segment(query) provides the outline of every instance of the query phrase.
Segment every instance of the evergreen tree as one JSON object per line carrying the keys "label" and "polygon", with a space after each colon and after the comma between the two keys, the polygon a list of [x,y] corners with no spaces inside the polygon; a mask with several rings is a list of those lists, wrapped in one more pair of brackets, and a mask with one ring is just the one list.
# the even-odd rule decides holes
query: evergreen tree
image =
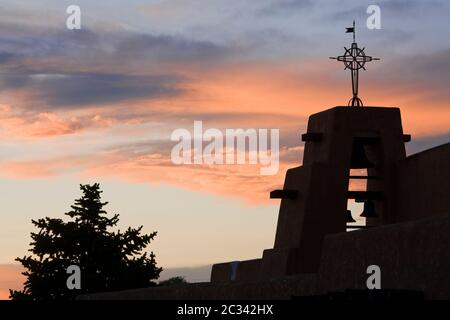
{"label": "evergreen tree", "polygon": [[[142,226],[136,229],[130,228],[123,232],[119,230],[115,232],[109,230],[116,226],[119,220],[119,215],[107,216],[107,212],[103,209],[107,202],[102,202],[100,186],[96,183],[92,185],[79,185],[83,193],[81,198],[76,200],[67,214],[72,220],[68,222],[47,217],[36,221],[32,220],[33,225],[38,228],[38,232],[31,234],[31,255],[15,259],[23,265],[26,270],[23,274],[27,277],[23,291],[16,291],[10,290],[11,299],[31,299],[35,300],[50,299],[70,299],[84,293],[112,291],[157,285],[152,280],[157,279],[162,269],[156,266],[155,256],[152,251],[149,255],[143,251],[155,236],[156,232],[141,235]],[[81,289],[69,290],[66,281],[70,275],[66,270],[71,265],[78,265],[81,271]]]}

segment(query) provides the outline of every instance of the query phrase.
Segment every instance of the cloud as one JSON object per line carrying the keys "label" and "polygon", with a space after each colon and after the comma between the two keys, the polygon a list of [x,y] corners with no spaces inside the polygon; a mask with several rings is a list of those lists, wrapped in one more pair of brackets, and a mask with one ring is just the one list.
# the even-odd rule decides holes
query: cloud
{"label": "cloud", "polygon": [[13,60],[16,59],[17,56],[13,53],[9,52],[0,52],[0,64],[3,64]]}
{"label": "cloud", "polygon": [[450,81],[450,48],[424,54],[420,53],[407,55],[398,55],[391,58],[382,58],[383,65],[375,70],[371,70],[371,80],[373,84],[381,87],[385,87],[399,95],[416,95],[416,101],[431,104],[435,107],[447,107],[450,102],[450,95],[448,89],[448,84]]}
{"label": "cloud", "polygon": [[49,178],[57,175],[66,174],[70,172],[74,173],[78,180],[90,179],[94,177],[112,177],[135,183],[166,184],[177,186],[189,190],[207,192],[226,197],[239,198],[249,203],[258,204],[270,202],[268,194],[272,189],[281,187],[284,173],[287,168],[282,162],[277,176],[261,176],[259,172],[260,165],[188,165],[174,166],[169,158],[157,153],[152,154],[128,154],[127,156],[115,154],[96,154],[96,158],[87,156],[80,157],[72,156],[64,158],[29,161],[5,161],[0,164],[0,172],[4,175],[21,179],[27,179],[41,177]]}
{"label": "cloud", "polygon": [[[187,188],[252,199],[266,199],[270,188],[282,185],[285,168],[301,164],[302,148],[300,133],[306,130],[307,116],[332,106],[346,103],[351,92],[348,74],[328,60],[324,48],[329,49],[334,38],[322,41],[329,34],[335,35],[336,20],[327,19],[337,2],[318,11],[318,6],[309,1],[262,1],[258,5],[242,4],[247,10],[237,14],[234,5],[225,13],[212,13],[218,7],[213,3],[207,5],[216,21],[209,16],[201,21],[201,32],[193,21],[188,29],[178,31],[178,23],[173,29],[156,28],[150,31],[116,26],[115,30],[100,30],[91,25],[76,33],[50,26],[35,28],[31,25],[0,21],[0,63],[3,71],[0,79],[1,103],[7,106],[3,111],[0,106],[0,134],[5,143],[33,137],[31,144],[54,143],[56,151],[50,156],[43,152],[30,152],[28,146],[16,146],[17,155],[4,160],[1,165],[3,172],[21,178],[62,175],[68,172],[91,176],[118,176],[128,180],[152,183],[170,183]],[[449,51],[434,49],[426,54],[414,55],[410,53],[381,56],[383,61],[362,76],[361,93],[365,102],[377,105],[399,105],[402,109],[405,129],[414,135],[435,135],[447,132],[449,116],[446,85],[450,74]],[[194,120],[201,120],[210,128],[280,128],[282,166],[278,177],[259,177],[259,166],[172,166],[169,156],[171,144],[168,138],[172,129],[183,127],[190,129]],[[413,45],[417,37],[393,24],[379,38],[401,50],[405,39]],[[347,14],[365,15],[365,8],[355,1]],[[294,13],[309,13],[300,24]],[[398,10],[407,3],[396,1],[392,10]],[[267,16],[255,16],[255,11],[262,8]],[[169,16],[173,5],[163,2]],[[305,56],[305,52],[317,53],[317,57]],[[178,5],[184,8],[187,4],[181,0]],[[426,111],[420,106],[428,102]],[[223,21],[233,22],[232,26],[226,25]],[[186,14],[182,9],[176,15]]]}
{"label": "cloud", "polygon": [[408,15],[415,12],[416,13],[423,12],[424,9],[431,9],[435,10],[443,6],[443,2],[433,0],[429,0],[425,2],[420,0],[386,0],[382,2],[381,1],[380,5],[384,10],[388,10],[395,14],[399,14]]}
{"label": "cloud", "polygon": [[234,51],[232,48],[227,47],[216,44],[210,41],[203,41],[188,39],[180,36],[166,35],[138,34],[132,34],[121,37],[114,49],[114,54],[127,57],[133,56],[143,58],[147,57],[159,60],[176,62],[180,60],[185,62],[194,61],[203,63],[210,60],[218,61]]}
{"label": "cloud", "polygon": [[5,28],[0,30],[0,42],[2,46],[0,53],[0,64],[3,70],[0,80],[0,89],[5,97],[26,98],[26,101],[15,100],[14,107],[37,111],[47,111],[56,109],[83,108],[94,105],[116,104],[127,100],[170,98],[184,94],[184,84],[190,80],[186,69],[199,68],[212,62],[216,64],[236,55],[238,49],[203,40],[196,40],[180,35],[158,34],[149,34],[127,31],[123,29],[101,32],[86,28],[76,32],[51,28],[29,28],[25,25],[18,29],[15,24],[2,23]]}
{"label": "cloud", "polygon": [[2,48],[0,55],[0,62],[5,70],[9,70],[13,73],[58,73],[73,72],[83,70],[97,70],[101,67],[104,73],[116,73],[131,65],[137,64],[135,71],[144,72],[142,65],[174,64],[179,65],[185,63],[206,64],[212,61],[216,62],[238,55],[240,51],[239,47],[220,45],[212,41],[193,39],[182,35],[147,33],[122,29],[108,30],[100,30],[85,28],[75,31],[51,28],[34,28],[26,25],[19,28],[14,24],[2,23],[0,30],[0,41]]}
{"label": "cloud", "polygon": [[173,97],[181,94],[183,90],[178,85],[182,82],[181,78],[173,75],[154,75],[148,76],[113,74],[99,74],[80,73],[76,74],[43,74],[11,75],[3,77],[0,82],[0,86],[1,90],[18,90],[25,89],[31,91],[35,100],[34,107],[49,108],[54,109],[75,107],[80,109],[84,106],[101,105],[121,102],[125,100],[138,99],[150,99],[166,97]]}
{"label": "cloud", "polygon": [[[263,164],[253,165],[248,164],[230,165],[174,165],[171,160],[170,155],[172,147],[177,143],[166,139],[132,142],[106,147],[98,147],[92,150],[81,154],[76,150],[63,156],[58,154],[48,157],[25,159],[6,159],[0,163],[0,171],[3,175],[23,179],[50,177],[72,173],[80,180],[95,177],[113,177],[132,182],[159,184],[169,184],[190,190],[205,191],[215,194],[228,197],[237,197],[251,203],[265,203],[269,200],[268,195],[271,190],[281,186],[283,182],[283,176],[287,168],[297,165],[301,156],[302,148],[294,147],[290,148],[283,146],[280,151],[280,165],[278,173],[273,176],[260,176],[260,168],[268,166]],[[71,149],[71,144],[66,143],[64,148]]]}
{"label": "cloud", "polygon": [[114,119],[106,118],[98,114],[77,116],[62,115],[52,112],[40,112],[36,113],[32,112],[26,113],[20,112],[16,112],[8,105],[0,105],[0,138],[5,141],[9,139],[27,139],[31,138],[35,139],[39,139],[78,133],[87,129],[105,128],[111,126],[115,121]]}
{"label": "cloud", "polygon": [[55,29],[47,26],[38,28],[29,24],[23,24],[19,26],[14,23],[1,22],[0,39],[2,46],[2,51],[7,52],[23,59],[31,58],[35,61],[45,58],[54,57],[60,55],[75,57],[74,56],[81,53],[96,52],[103,50],[101,43],[102,38],[96,32],[86,29],[80,30],[77,32],[72,32],[62,29]]}
{"label": "cloud", "polygon": [[426,11],[429,13],[444,6],[443,2],[431,0],[430,1],[412,0],[386,0],[376,3],[361,3],[361,1],[354,1],[345,6],[340,5],[337,1],[331,3],[333,6],[337,4],[336,9],[326,15],[336,21],[350,22],[353,19],[357,19],[364,22],[368,16],[366,12],[367,8],[370,4],[375,4],[379,6],[381,10],[382,18],[385,14],[391,17],[393,16],[414,17],[414,14],[422,14]]}
{"label": "cloud", "polygon": [[273,1],[263,8],[258,11],[258,13],[266,15],[280,14],[282,15],[291,14],[297,12],[301,12],[307,9],[311,9],[313,6],[313,2],[310,0],[276,0],[278,1]]}

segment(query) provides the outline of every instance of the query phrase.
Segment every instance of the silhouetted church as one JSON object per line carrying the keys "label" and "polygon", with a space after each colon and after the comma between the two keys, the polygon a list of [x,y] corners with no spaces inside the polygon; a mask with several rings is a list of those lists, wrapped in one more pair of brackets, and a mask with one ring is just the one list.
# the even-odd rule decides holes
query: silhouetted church
{"label": "silhouetted church", "polygon": [[[365,107],[358,96],[359,70],[365,70],[365,64],[378,59],[367,55],[357,44],[355,38],[355,22],[352,27],[346,29],[353,34],[353,42],[343,55],[332,58],[343,63],[351,73],[353,95],[347,107],[337,107],[312,115],[309,119],[307,132],[301,136],[305,143],[303,165],[287,171],[283,190],[271,191],[271,198],[280,198],[281,202],[274,247],[264,251],[260,259],[218,264],[213,265],[211,277],[212,283],[241,282],[258,282],[297,276],[305,290],[288,287],[291,295],[321,294],[335,290],[367,289],[367,270],[373,265],[380,269],[384,289],[412,289],[422,292],[429,298],[450,298],[450,282],[440,281],[448,276],[450,265],[450,143],[407,157],[404,143],[410,141],[411,136],[403,133],[399,108]],[[357,227],[366,229],[347,233],[348,224],[355,221],[347,207],[349,198],[365,204],[362,216],[366,218],[366,225]],[[351,179],[362,179],[366,181],[366,190],[356,191],[348,190]],[[354,175],[350,169],[365,169],[365,175]],[[272,295],[279,296],[274,290]]]}
{"label": "silhouetted church", "polygon": [[[307,133],[301,135],[305,144],[303,165],[287,171],[283,190],[272,191],[271,198],[281,198],[281,203],[274,247],[264,251],[261,259],[218,264],[213,266],[211,279],[213,283],[258,281],[304,274],[316,274],[324,291],[365,287],[366,267],[372,264],[380,266],[384,287],[388,288],[424,290],[428,288],[439,297],[441,293],[450,298],[450,284],[438,279],[448,278],[450,266],[450,143],[406,157],[404,143],[409,141],[411,137],[403,133],[399,109],[380,107],[336,107],[310,116]],[[348,198],[364,203],[364,215],[368,226],[363,230],[345,233],[352,219],[347,210]],[[350,179],[367,179],[367,191],[348,191]],[[367,169],[367,175],[350,176],[351,169]]]}
{"label": "silhouetted church", "polygon": [[[318,296],[337,291],[344,292],[348,291],[367,295],[367,271],[372,265],[380,269],[381,289],[392,290],[385,294],[391,297],[400,291],[407,296],[415,293],[425,299],[450,299],[450,210],[450,143],[406,157],[405,145],[412,137],[403,133],[399,108],[375,107],[363,107],[358,95],[358,75],[365,63],[379,59],[368,56],[355,42],[355,26],[346,30],[353,33],[353,43],[342,56],[333,58],[345,64],[345,68],[351,70],[353,95],[348,106],[335,107],[313,115],[309,119],[307,132],[301,136],[305,143],[303,165],[287,171],[283,189],[271,191],[270,197],[281,199],[274,247],[264,251],[261,258],[244,261],[235,261],[212,265],[211,282],[177,286],[142,289],[83,296],[84,299],[288,299],[294,296]],[[366,218],[366,226],[357,226],[363,230],[346,232],[354,220],[347,208],[349,198],[365,204],[362,216]],[[348,189],[351,179],[366,180],[366,190],[354,191]],[[353,175],[351,169],[366,169],[363,175]]]}

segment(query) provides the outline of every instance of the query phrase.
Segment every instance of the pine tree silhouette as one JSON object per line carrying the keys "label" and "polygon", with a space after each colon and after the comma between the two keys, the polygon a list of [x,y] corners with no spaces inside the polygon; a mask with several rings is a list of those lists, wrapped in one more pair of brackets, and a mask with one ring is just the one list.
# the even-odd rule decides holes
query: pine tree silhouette
{"label": "pine tree silhouette", "polygon": [[[70,211],[65,214],[72,219],[68,222],[48,217],[31,222],[40,230],[36,233],[31,233],[31,255],[16,259],[26,268],[24,274],[27,278],[22,291],[16,291],[10,290],[10,298],[15,299],[31,299],[35,300],[50,299],[71,299],[81,294],[86,293],[110,291],[152,286],[157,285],[152,280],[157,279],[162,269],[156,266],[155,256],[152,251],[149,255],[143,251],[155,236],[156,232],[141,235],[142,226],[136,229],[130,227],[124,232],[119,231],[114,232],[109,230],[117,225],[119,218],[117,214],[108,219],[104,206],[109,203],[101,201],[101,192],[99,184],[89,185],[79,185],[83,193],[81,198],[76,200]],[[69,290],[66,284],[66,279],[71,275],[66,273],[66,268],[71,265],[78,265],[81,270],[81,290]]]}

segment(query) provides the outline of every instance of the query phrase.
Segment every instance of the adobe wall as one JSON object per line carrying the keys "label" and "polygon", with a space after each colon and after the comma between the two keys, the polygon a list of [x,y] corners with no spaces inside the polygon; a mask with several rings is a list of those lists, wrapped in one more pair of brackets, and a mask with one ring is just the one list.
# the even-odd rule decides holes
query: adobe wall
{"label": "adobe wall", "polygon": [[293,296],[308,296],[318,294],[317,287],[317,276],[313,274],[304,274],[296,276],[256,282],[243,282],[197,283],[168,286],[163,286],[111,292],[81,295],[76,298],[79,300],[241,300],[248,299],[252,300],[269,299],[285,300],[289,299]]}
{"label": "adobe wall", "polygon": [[408,157],[404,160],[400,161],[397,171],[396,180],[396,221],[400,222],[405,221],[409,221],[447,213],[450,212],[450,142],[443,145],[418,153]]}
{"label": "adobe wall", "polygon": [[325,239],[322,254],[319,276],[319,291],[333,291],[345,289],[365,289],[368,276],[367,271],[368,265],[378,265],[381,270],[381,289],[419,290],[425,293],[425,299],[450,299],[449,273],[450,267],[450,214],[442,216],[397,224],[387,225],[369,229],[329,235]]}

